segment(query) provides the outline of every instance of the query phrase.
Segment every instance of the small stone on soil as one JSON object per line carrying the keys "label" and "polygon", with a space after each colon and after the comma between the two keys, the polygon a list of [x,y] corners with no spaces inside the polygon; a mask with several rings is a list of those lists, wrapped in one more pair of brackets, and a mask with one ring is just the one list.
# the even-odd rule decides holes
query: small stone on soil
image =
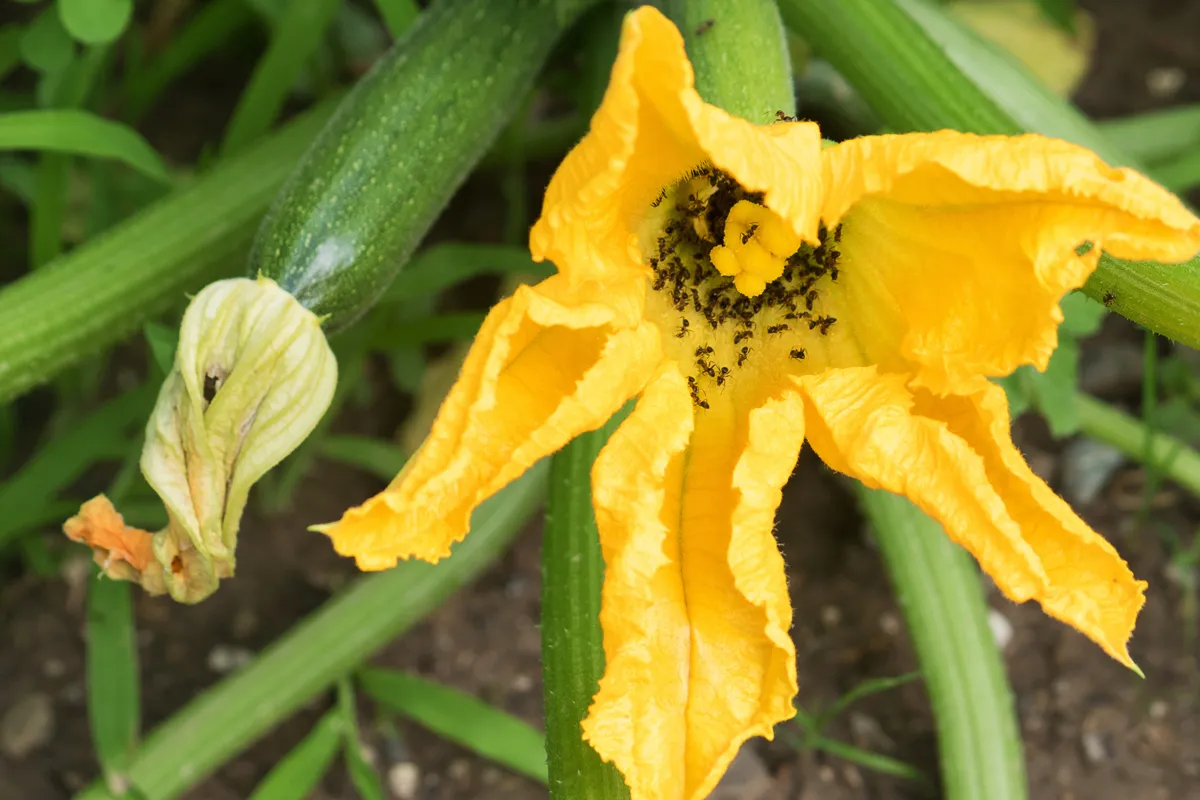
{"label": "small stone on soil", "polygon": [[399,800],[410,800],[415,797],[420,784],[421,777],[419,767],[411,762],[404,762],[393,765],[388,771],[387,780],[391,793]]}
{"label": "small stone on soil", "polygon": [[1013,625],[1002,613],[993,608],[989,608],[988,613],[988,623],[997,647],[1003,652],[1011,642],[1014,634]]}
{"label": "small stone on soil", "polygon": [[218,644],[209,652],[206,662],[209,669],[218,674],[227,674],[243,667],[253,659],[254,655],[251,651],[244,648],[223,644]]}
{"label": "small stone on soil", "polygon": [[52,701],[48,695],[38,692],[34,692],[23,697],[6,712],[0,720],[0,751],[6,756],[15,760],[22,759],[35,750],[50,742],[54,729],[54,713]]}

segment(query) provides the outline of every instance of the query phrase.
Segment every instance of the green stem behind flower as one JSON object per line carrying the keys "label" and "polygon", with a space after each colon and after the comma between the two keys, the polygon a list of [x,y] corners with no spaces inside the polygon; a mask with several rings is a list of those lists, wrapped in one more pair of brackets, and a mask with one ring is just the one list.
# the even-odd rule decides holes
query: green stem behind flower
{"label": "green stem behind flower", "polygon": [[600,430],[582,435],[552,458],[546,523],[543,540],[542,648],[550,795],[553,800],[624,800],[630,793],[616,767],[601,760],[598,754],[582,739],[580,725],[597,690],[605,665],[599,617],[604,566],[592,504],[589,473],[596,456],[623,416],[619,414]]}
{"label": "green stem behind flower", "polygon": [[[372,653],[419,621],[452,593],[468,583],[505,550],[533,513],[544,495],[546,465],[542,463],[479,507],[472,519],[471,535],[455,547],[451,557],[435,566],[414,560],[360,580],[289,631],[249,665],[199,697],[146,737],[125,774],[141,800],[170,800],[194,785],[222,763],[360,665]],[[116,800],[99,782],[76,796],[76,800]]]}
{"label": "green stem behind flower", "polygon": [[[854,85],[887,126],[899,131],[951,129],[982,134],[1014,134],[1031,131],[1072,141],[1093,150],[1110,164],[1140,168],[1136,160],[1111,142],[1076,109],[1054,95],[1004,53],[946,18],[942,10],[921,0],[782,0],[781,9],[788,25],[805,38]],[[1184,266],[1125,261],[1104,255],[1095,273],[1082,290],[1138,324],[1193,347],[1200,345],[1200,273],[1196,258]]]}
{"label": "green stem behind flower", "polygon": [[941,527],[900,496],[859,486],[859,502],[871,523],[906,619],[937,722],[940,759],[945,795],[948,800],[1020,800],[1028,795],[1021,746],[1011,693],[987,620],[987,608],[971,557],[946,537]]}
{"label": "green stem behind flower", "polygon": [[735,4],[725,0],[666,0],[666,12],[684,35],[687,53],[695,71],[697,91],[707,102],[757,124],[764,124],[775,120],[777,111],[789,116],[795,115],[795,101],[786,36],[775,0],[744,0]]}
{"label": "green stem behind flower", "polygon": [[1178,439],[1167,435],[1154,433],[1144,422],[1102,401],[1080,392],[1075,398],[1079,408],[1080,431],[1086,435],[1115,448],[1128,457],[1160,472],[1162,476],[1175,482],[1194,495],[1200,497],[1200,452]]}

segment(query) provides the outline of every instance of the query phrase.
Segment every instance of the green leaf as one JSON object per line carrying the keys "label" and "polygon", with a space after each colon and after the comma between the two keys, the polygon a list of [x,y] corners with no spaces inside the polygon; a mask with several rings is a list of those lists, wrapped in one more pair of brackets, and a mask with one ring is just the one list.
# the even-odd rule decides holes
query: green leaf
{"label": "green leaf", "polygon": [[95,753],[106,773],[120,773],[125,769],[136,748],[140,719],[140,707],[136,634],[131,601],[131,586],[128,582],[109,580],[96,570],[89,584],[87,614],[87,694],[89,717]]}
{"label": "green leaf", "polygon": [[25,30],[20,42],[19,49],[24,62],[34,70],[44,73],[52,73],[61,72],[70,63],[75,51],[75,45],[62,24],[55,8],[52,6],[41,13]]}
{"label": "green leaf", "polygon": [[1173,159],[1195,150],[1200,144],[1200,102],[1168,109],[1150,111],[1137,115],[1095,122],[1097,128],[1117,147],[1143,163],[1152,164]]}
{"label": "green leaf", "polygon": [[91,45],[109,44],[119,38],[127,26],[131,18],[133,9],[133,0],[57,0],[59,15],[67,32],[78,41]]}
{"label": "green leaf", "polygon": [[1184,192],[1200,184],[1200,142],[1193,150],[1168,161],[1155,165],[1147,171],[1149,176],[1170,190],[1177,192]]}
{"label": "green leaf", "polygon": [[1100,328],[1104,318],[1108,314],[1107,310],[1102,304],[1079,292],[1072,292],[1063,298],[1060,304],[1064,315],[1064,319],[1059,328],[1059,336],[1084,337],[1096,333]]}
{"label": "green leaf", "polygon": [[239,31],[254,21],[255,17],[245,0],[212,0],[201,5],[182,27],[175,32],[166,48],[138,69],[126,73],[126,111],[130,120],[139,120],[164,90],[173,81],[237,35]]}
{"label": "green leaf", "polygon": [[136,131],[122,124],[76,109],[19,111],[0,115],[0,149],[53,152],[112,159],[118,160],[159,181],[170,182],[170,178],[158,154]]}
{"label": "green leaf", "polygon": [[338,705],[345,734],[344,741],[344,756],[348,772],[361,800],[384,800],[384,792],[378,773],[366,760],[363,754],[353,688],[348,677],[343,676],[338,683]]}
{"label": "green leaf", "polygon": [[0,517],[0,546],[43,516],[43,507],[96,462],[121,458],[127,454],[130,441],[130,431],[143,425],[157,393],[157,387],[145,385],[117,397],[41,446],[20,471],[0,484],[0,508],[5,510]]}
{"label": "green leaf", "polygon": [[817,737],[809,744],[814,748],[873,771],[927,784],[929,779],[917,769],[894,758],[870,752],[840,741],[823,737]]}
{"label": "green leaf", "polygon": [[372,348],[385,352],[395,349],[410,348],[418,345],[452,341],[469,341],[476,335],[484,320],[485,314],[478,312],[453,312],[392,322],[384,315],[379,315],[373,322]]}
{"label": "green leaf", "polygon": [[519,719],[459,691],[416,676],[389,670],[369,668],[358,674],[363,690],[381,704],[417,722],[428,729],[481,755],[544,784],[548,780],[543,735]]}
{"label": "green leaf", "polygon": [[1045,17],[1068,33],[1074,33],[1076,28],[1075,21],[1075,0],[1034,0]]}
{"label": "green leaf", "polygon": [[20,64],[22,60],[21,49],[21,42],[24,35],[24,30],[20,25],[11,24],[0,26],[0,79],[4,78],[9,72]]}
{"label": "green leaf", "polygon": [[256,787],[248,800],[302,800],[309,797],[331,764],[341,743],[343,726],[340,713],[335,709],[325,714],[302,741],[274,766],[265,778]]}
{"label": "green leaf", "polygon": [[461,243],[448,243],[433,246],[419,253],[397,277],[381,300],[381,304],[399,303],[421,296],[433,294],[474,277],[487,274],[528,274],[539,279],[550,275],[553,271],[546,263],[535,263],[526,248],[506,245],[488,245]]}
{"label": "green leaf", "polygon": [[912,672],[903,675],[870,679],[861,682],[849,691],[838,698],[831,706],[820,713],[817,717],[819,727],[836,718],[854,703],[868,696],[902,686],[920,678],[920,672]]}
{"label": "green leaf", "polygon": [[164,376],[170,373],[174,365],[175,354],[178,346],[179,334],[178,328],[173,328],[154,322],[146,322],[143,328],[143,332],[155,363],[162,375]]}
{"label": "green leaf", "polygon": [[359,468],[389,484],[399,472],[409,457],[398,445],[376,438],[351,435],[325,436],[320,442],[319,451],[323,458]]}
{"label": "green leaf", "polygon": [[393,39],[398,39],[402,37],[416,20],[420,10],[415,0],[375,0],[375,4],[387,28]]}
{"label": "green leaf", "polygon": [[341,0],[293,0],[273,31],[267,51],[257,64],[226,131],[222,152],[226,155],[235,153],[258,138],[268,130],[284,103],[294,83],[322,43],[326,31],[333,19]]}

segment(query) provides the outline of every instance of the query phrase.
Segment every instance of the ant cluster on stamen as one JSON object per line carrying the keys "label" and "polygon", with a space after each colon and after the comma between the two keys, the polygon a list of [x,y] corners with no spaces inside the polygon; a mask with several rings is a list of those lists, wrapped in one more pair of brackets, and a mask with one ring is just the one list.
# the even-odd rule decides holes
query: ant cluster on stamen
{"label": "ant cluster on stamen", "polygon": [[[732,279],[717,272],[709,256],[714,247],[724,245],[726,225],[731,209],[741,201],[762,205],[764,193],[747,190],[727,174],[708,165],[690,171],[676,185],[662,191],[651,204],[656,208],[671,202],[649,264],[653,274],[651,286],[680,317],[674,335],[678,340],[695,331],[703,339],[713,335],[717,342],[732,340],[732,352],[703,343],[694,349],[695,374],[688,379],[693,401],[699,408],[709,408],[700,383],[707,379],[722,388],[733,379],[735,369],[743,367],[760,348],[751,345],[757,330],[770,337],[781,337],[792,359],[803,359],[805,348],[790,347],[788,340],[805,329],[827,335],[836,318],[813,313],[822,296],[818,280],[838,280],[841,228],[818,225],[818,245],[803,244],[784,261],[782,274],[754,298],[740,293]],[[743,246],[762,234],[762,228],[755,222],[737,232]],[[723,354],[733,362],[722,364]],[[808,326],[792,325],[802,319]]]}

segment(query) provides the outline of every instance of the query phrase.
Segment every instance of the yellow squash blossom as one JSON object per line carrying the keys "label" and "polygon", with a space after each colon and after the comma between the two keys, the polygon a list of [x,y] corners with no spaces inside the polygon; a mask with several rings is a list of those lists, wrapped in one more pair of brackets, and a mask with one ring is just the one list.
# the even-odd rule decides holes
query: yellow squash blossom
{"label": "yellow squash blossom", "polygon": [[386,569],[402,558],[441,559],[466,534],[470,513],[480,502],[583,431],[597,428],[634,395],[638,404],[601,453],[592,472],[594,504],[606,566],[601,618],[608,669],[582,729],[595,750],[619,767],[637,800],[695,800],[708,794],[742,742],[791,717],[797,677],[784,565],[771,531],[780,495],[806,439],[830,468],[908,497],[943,524],[1014,601],[1037,600],[1047,613],[1079,629],[1122,663],[1144,590],[1117,553],[1035,475],[1012,444],[1005,396],[988,379],[1029,363],[1043,369],[1055,346],[1061,296],[1085,282],[1103,248],[1118,257],[1180,261],[1200,250],[1200,224],[1173,196],[1134,172],[1109,168],[1086,149],[1037,136],[982,137],[951,132],[859,138],[822,150],[818,129],[804,122],[752,125],[700,100],[679,32],[660,13],[645,7],[627,16],[609,88],[587,134],[554,175],[530,240],[533,255],[554,262],[558,274],[501,302],[488,316],[424,445],[387,490],[321,529],[365,570]]}

